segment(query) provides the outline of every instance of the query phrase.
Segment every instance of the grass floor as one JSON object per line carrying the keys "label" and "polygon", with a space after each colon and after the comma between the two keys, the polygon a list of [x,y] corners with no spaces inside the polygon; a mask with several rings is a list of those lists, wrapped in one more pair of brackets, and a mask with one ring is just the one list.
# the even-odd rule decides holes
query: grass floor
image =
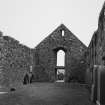
{"label": "grass floor", "polygon": [[94,105],[94,104],[90,102],[89,98],[90,96],[88,90],[83,87],[82,88],[79,84],[57,83],[36,83],[28,85],[27,85],[20,87],[22,88],[17,88],[15,92],[10,92],[7,94],[0,94],[0,105]]}

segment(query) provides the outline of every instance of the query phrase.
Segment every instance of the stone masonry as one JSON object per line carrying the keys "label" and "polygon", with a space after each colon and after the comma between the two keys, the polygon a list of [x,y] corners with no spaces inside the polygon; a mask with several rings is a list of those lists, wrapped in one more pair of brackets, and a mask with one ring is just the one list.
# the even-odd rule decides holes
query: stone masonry
{"label": "stone masonry", "polygon": [[[65,81],[68,82],[73,81],[71,80],[82,82],[84,82],[85,75],[86,65],[84,57],[84,52],[85,52],[87,48],[74,34],[70,31],[69,30],[65,25],[62,24],[56,29],[38,45],[35,47],[34,52],[34,57],[33,55],[34,62],[33,60],[34,68],[33,66],[34,81],[52,81],[52,82],[56,81],[56,72],[57,68],[64,68],[65,70]],[[57,62],[57,53],[59,50],[63,50],[65,53],[65,67],[58,67],[56,66]],[[62,31],[64,31],[64,36],[62,36]]]}
{"label": "stone masonry", "polygon": [[95,65],[100,65],[104,66],[105,64],[105,2],[103,6],[103,7],[100,13],[98,24],[98,29],[94,32],[93,36],[89,45],[86,53],[85,53],[87,61],[87,73],[86,71],[87,75],[87,83],[91,84],[92,82],[93,69]]}
{"label": "stone masonry", "polygon": [[0,85],[8,87],[13,87],[17,84],[21,83],[22,85],[24,78],[24,77],[26,74],[27,73],[28,73],[30,69],[30,65],[32,65],[32,50],[26,46],[25,46],[21,44],[16,40],[8,36],[3,36],[1,32],[0,35]]}

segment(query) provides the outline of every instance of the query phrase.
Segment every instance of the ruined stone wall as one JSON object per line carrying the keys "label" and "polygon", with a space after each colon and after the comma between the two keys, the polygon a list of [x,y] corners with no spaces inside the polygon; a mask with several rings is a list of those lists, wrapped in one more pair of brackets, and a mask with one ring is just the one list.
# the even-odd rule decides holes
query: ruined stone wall
{"label": "ruined stone wall", "polygon": [[30,69],[30,65],[32,65],[32,53],[31,49],[21,44],[16,40],[10,37],[6,36],[2,36],[2,32],[1,34],[0,39],[0,85],[5,86],[12,87],[17,84],[21,83],[22,85],[24,77],[24,75],[25,75],[27,71],[28,73]]}
{"label": "ruined stone wall", "polygon": [[86,53],[87,53],[87,58],[86,56],[87,62],[87,74],[88,82],[91,83],[92,81],[92,76],[93,70],[95,65],[105,65],[105,60],[104,62],[105,58],[105,4],[104,4],[102,9],[100,13],[98,24],[98,28],[96,32],[95,30],[95,33],[94,33],[90,43],[88,49]]}
{"label": "ruined stone wall", "polygon": [[[55,74],[57,55],[57,51],[62,50],[65,52],[65,68],[66,72],[65,77],[66,81],[70,81],[70,79],[76,78],[77,80],[84,81],[85,67],[85,61],[83,57],[85,50],[86,52],[86,47],[77,37],[73,35],[73,33],[68,30],[64,25],[60,25],[59,27],[46,38],[37,46],[35,47],[34,52],[34,62],[35,66],[33,70],[34,75],[35,77],[35,81],[55,81]],[[64,31],[65,36],[62,36],[62,31]],[[35,72],[39,71],[40,73],[38,74]],[[44,77],[40,75],[45,75]],[[41,69],[41,73],[40,71]]]}

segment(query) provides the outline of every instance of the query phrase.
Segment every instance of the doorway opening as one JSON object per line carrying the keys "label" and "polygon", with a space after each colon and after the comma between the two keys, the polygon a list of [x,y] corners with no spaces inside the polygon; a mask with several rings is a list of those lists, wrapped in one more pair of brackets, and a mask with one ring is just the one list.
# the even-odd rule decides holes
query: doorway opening
{"label": "doorway opening", "polygon": [[57,69],[56,74],[56,82],[64,82],[65,80],[65,69]]}

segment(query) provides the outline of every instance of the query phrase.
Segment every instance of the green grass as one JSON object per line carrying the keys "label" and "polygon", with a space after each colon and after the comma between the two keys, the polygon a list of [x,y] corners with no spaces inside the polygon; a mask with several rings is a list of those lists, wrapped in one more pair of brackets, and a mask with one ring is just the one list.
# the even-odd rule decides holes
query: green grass
{"label": "green grass", "polygon": [[20,87],[22,88],[17,88],[17,91],[13,92],[10,92],[7,94],[0,95],[0,105],[95,105],[93,104],[89,101],[89,94],[88,90],[87,90],[79,85],[77,84],[60,83],[35,83],[33,84]]}

